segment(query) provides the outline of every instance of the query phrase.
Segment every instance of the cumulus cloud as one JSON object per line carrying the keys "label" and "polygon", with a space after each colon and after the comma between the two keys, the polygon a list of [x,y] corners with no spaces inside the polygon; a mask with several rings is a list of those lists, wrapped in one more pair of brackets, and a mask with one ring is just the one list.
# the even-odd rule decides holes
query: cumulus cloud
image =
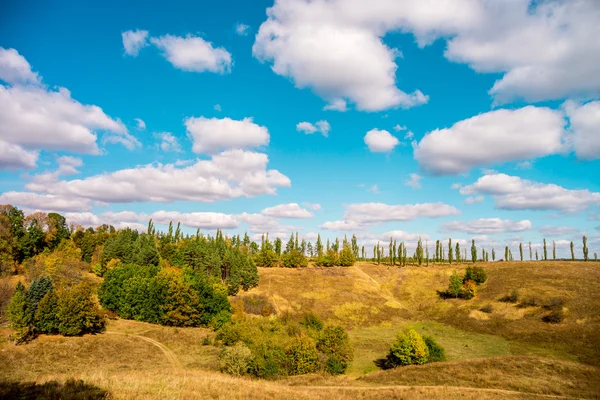
{"label": "cumulus cloud", "polygon": [[77,157],[67,156],[62,156],[57,159],[58,166],[59,164],[58,173],[61,175],[72,175],[80,172],[76,169],[84,164],[81,159]]}
{"label": "cumulus cloud", "polygon": [[588,160],[600,159],[600,101],[593,101],[582,105],[569,101],[564,104],[563,106],[570,120],[570,129],[572,133],[572,138],[574,150],[578,158]]}
{"label": "cumulus cloud", "polygon": [[282,204],[275,206],[263,209],[261,212],[261,214],[272,217],[281,218],[312,218],[313,214],[296,203],[290,203],[288,204]]}
{"label": "cumulus cloud", "polygon": [[59,195],[44,195],[28,192],[17,192],[11,191],[0,194],[0,204],[10,204],[35,210],[50,211],[85,211],[91,209],[90,201],[86,199]]}
{"label": "cumulus cloud", "polygon": [[307,122],[301,122],[296,125],[296,129],[298,132],[302,132],[306,134],[312,134],[318,132],[320,132],[324,137],[328,137],[328,134],[331,129],[330,124],[325,120],[320,120],[314,124]]}
{"label": "cumulus cloud", "polygon": [[484,202],[485,199],[484,196],[470,196],[472,197],[467,197],[464,202],[464,203],[468,205],[480,203]]}
{"label": "cumulus cloud", "polygon": [[485,235],[509,232],[519,232],[531,229],[533,224],[528,220],[517,221],[507,220],[503,220],[499,218],[482,218],[466,222],[458,221],[449,222],[442,225],[442,232],[463,232],[471,234],[487,234]]}
{"label": "cumulus cloud", "polygon": [[398,124],[393,127],[394,131],[398,132],[408,129],[406,128],[408,127],[404,126]]}
{"label": "cumulus cloud", "polygon": [[210,72],[223,74],[231,72],[231,68],[233,64],[231,55],[224,47],[213,47],[212,43],[208,42],[201,38],[191,35],[184,37],[180,37],[169,35],[151,38],[149,41],[162,51],[165,58],[175,67],[182,70],[192,72]]}
{"label": "cumulus cloud", "polygon": [[579,232],[578,230],[572,227],[562,226],[544,226],[539,228],[539,231],[543,234],[550,237],[563,236],[568,235],[575,234]]}
{"label": "cumulus cloud", "polygon": [[193,141],[193,146],[192,150],[196,153],[206,153],[211,154],[223,149],[238,148],[253,148],[265,145],[268,145],[270,137],[268,130],[265,126],[258,125],[254,123],[252,118],[245,118],[241,121],[228,118],[208,118],[202,117],[196,118],[190,117],[184,121],[188,133]]}
{"label": "cumulus cloud", "polygon": [[36,167],[38,156],[38,151],[28,151],[18,145],[10,143],[0,140],[0,170],[8,169],[9,170],[14,170],[22,168],[25,169],[31,169]]}
{"label": "cumulus cloud", "polygon": [[399,140],[395,136],[391,135],[388,131],[384,130],[372,129],[365,135],[364,140],[365,143],[368,147],[371,152],[390,152],[399,144]]}
{"label": "cumulus cloud", "polygon": [[148,31],[144,30],[130,30],[122,33],[122,38],[125,54],[132,56],[137,56],[140,50],[144,47],[148,45]]}
{"label": "cumulus cloud", "polygon": [[279,187],[291,187],[290,179],[276,170],[267,170],[268,156],[265,154],[240,150],[229,150],[212,156],[210,160],[197,160],[192,166],[178,167],[173,164],[151,164],[88,177],[84,179],[72,180],[59,180],[39,182],[33,181],[26,185],[27,189],[35,192],[55,195],[79,197],[97,201],[123,203],[152,201],[156,202],[189,201],[210,202],[241,197],[253,197],[266,194],[274,195]]}
{"label": "cumulus cloud", "polygon": [[139,118],[135,118],[134,120],[136,121],[138,131],[139,130],[144,130],[146,129],[146,125],[144,121],[143,120]]}
{"label": "cumulus cloud", "polygon": [[347,104],[345,100],[337,98],[337,99],[332,100],[329,104],[326,104],[323,108],[324,111],[338,111],[343,112],[347,111]]}
{"label": "cumulus cloud", "polygon": [[1,80],[9,84],[36,84],[41,83],[41,79],[36,72],[33,72],[30,65],[27,60],[14,49],[11,48],[7,49],[0,47],[0,80]]}
{"label": "cumulus cloud", "polygon": [[420,183],[422,177],[418,174],[414,173],[410,173],[408,181],[405,181],[405,185],[413,188],[414,189],[419,189],[422,187],[421,182]]}
{"label": "cumulus cloud", "polygon": [[238,23],[235,28],[236,34],[240,36],[246,36],[248,35],[251,28],[250,26],[242,23]]}
{"label": "cumulus cloud", "polygon": [[[429,98],[417,90],[409,94],[397,88],[395,59],[400,55],[400,51],[388,47],[381,39],[387,30],[375,20],[372,24],[368,20],[378,12],[385,13],[381,4],[373,6],[353,1],[301,1],[279,0],[267,11],[268,19],[260,26],[253,49],[253,54],[261,61],[272,63],[272,69],[276,74],[291,78],[298,88],[310,88],[329,103],[326,109],[345,109],[346,100],[355,103],[359,110],[375,111],[396,107],[406,108],[426,103]],[[390,3],[387,8],[393,11],[395,6]]]}
{"label": "cumulus cloud", "polygon": [[534,158],[558,153],[567,150],[563,138],[565,122],[561,112],[545,108],[529,106],[516,110],[500,109],[481,114],[455,123],[451,128],[437,129],[425,135],[421,141],[414,147],[414,156],[422,168],[435,174],[456,174],[466,172],[475,167],[490,165],[511,161]]}
{"label": "cumulus cloud", "polygon": [[159,132],[155,133],[155,137],[160,140],[159,146],[162,151],[167,152],[181,152],[182,150],[180,145],[177,139],[174,135],[169,132]]}
{"label": "cumulus cloud", "polygon": [[505,174],[495,173],[482,176],[475,183],[460,188],[460,193],[466,195],[491,195],[494,199],[496,208],[510,210],[553,210],[565,212],[577,212],[582,211],[593,205],[600,205],[600,193],[591,192],[587,189],[572,190],[553,184],[540,183]]}

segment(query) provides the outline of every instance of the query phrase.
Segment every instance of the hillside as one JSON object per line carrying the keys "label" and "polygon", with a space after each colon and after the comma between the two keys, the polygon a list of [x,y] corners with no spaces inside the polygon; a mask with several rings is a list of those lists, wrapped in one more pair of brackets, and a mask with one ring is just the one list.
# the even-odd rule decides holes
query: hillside
{"label": "hillside", "polygon": [[[205,337],[214,337],[214,332],[203,328],[176,328],[122,320],[110,320],[106,334],[79,337],[41,336],[25,346],[14,346],[6,340],[9,329],[1,328],[0,350],[3,366],[0,370],[0,380],[43,383],[52,380],[63,382],[70,377],[83,379],[85,383],[109,392],[114,398],[135,399],[166,398],[269,398],[326,399],[361,398],[537,398],[541,395],[600,398],[600,374],[598,350],[600,297],[596,289],[600,281],[600,269],[597,263],[484,263],[489,278],[473,300],[442,300],[435,291],[445,289],[452,270],[465,266],[394,267],[361,262],[350,268],[259,269],[260,285],[231,299],[233,303],[245,303],[246,313],[259,312],[267,304],[278,313],[295,315],[311,311],[326,321],[346,325],[355,349],[355,357],[347,375],[336,378],[313,375],[266,381],[230,377],[216,372],[218,347],[202,344]],[[409,325],[435,338],[447,350],[448,362],[378,372],[374,360],[384,357],[398,329]],[[547,324],[540,319],[547,311],[542,306],[553,297],[564,300],[565,320],[558,324]],[[520,299],[535,298],[540,305],[518,308],[517,304],[498,302],[513,289],[518,289]],[[489,303],[493,306],[491,314],[478,311]]]}

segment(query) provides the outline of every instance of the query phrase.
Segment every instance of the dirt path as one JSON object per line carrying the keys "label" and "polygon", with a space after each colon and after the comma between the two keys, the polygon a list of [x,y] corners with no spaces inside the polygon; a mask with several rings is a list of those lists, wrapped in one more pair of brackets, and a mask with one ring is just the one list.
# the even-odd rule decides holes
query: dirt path
{"label": "dirt path", "polygon": [[127,336],[135,337],[145,341],[159,348],[163,353],[172,366],[177,369],[182,369],[181,363],[179,361],[176,355],[169,349],[161,343],[155,340],[141,335],[135,334],[129,334],[120,332],[112,331],[107,331],[106,334],[113,334]]}

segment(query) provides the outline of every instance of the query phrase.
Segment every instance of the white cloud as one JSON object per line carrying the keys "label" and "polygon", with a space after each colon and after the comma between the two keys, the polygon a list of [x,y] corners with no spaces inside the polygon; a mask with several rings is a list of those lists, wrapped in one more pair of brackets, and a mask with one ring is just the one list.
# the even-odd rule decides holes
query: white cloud
{"label": "white cloud", "polygon": [[372,129],[365,135],[364,140],[368,147],[371,152],[389,152],[395,148],[399,144],[399,140],[388,132],[384,130]]}
{"label": "white cloud", "polygon": [[303,205],[309,208],[314,211],[318,211],[322,208],[320,204],[314,203],[303,203]]}
{"label": "white cloud", "polygon": [[366,190],[374,194],[380,194],[380,191],[377,184],[375,184]]}
{"label": "white cloud", "polygon": [[233,63],[231,55],[225,48],[219,47],[215,48],[212,44],[199,37],[188,35],[184,38],[170,35],[165,35],[158,38],[154,37],[149,40],[163,52],[164,57],[175,67],[190,72],[202,72],[206,71],[223,74],[231,72],[231,68]]}
{"label": "white cloud", "polygon": [[538,229],[544,235],[552,237],[569,235],[571,234],[575,234],[579,232],[578,230],[572,227],[562,226],[544,226]]}
{"label": "white cloud", "polygon": [[217,112],[221,112],[222,110],[221,106],[219,105],[221,104],[217,104],[214,106],[214,110],[219,111]]}
{"label": "white cloud", "polygon": [[533,166],[533,162],[531,161],[524,161],[517,163],[516,168],[516,169],[527,170],[532,168]]}
{"label": "white cloud", "polygon": [[384,247],[388,242],[391,236],[392,240],[400,241],[407,241],[416,242],[420,239],[424,240],[429,239],[429,235],[422,233],[423,234],[417,233],[410,233],[400,230],[392,230],[394,231],[389,231],[382,234],[378,236],[379,240],[383,241]]}
{"label": "white cloud", "polygon": [[41,79],[38,74],[32,71],[30,65],[27,60],[14,49],[11,48],[7,49],[0,47],[0,80],[1,80],[10,84],[37,84],[41,82]]}
{"label": "white cloud", "polygon": [[578,158],[588,160],[600,159],[600,101],[594,101],[581,105],[568,101],[564,105],[565,110],[570,120],[570,128],[572,132],[573,147]]}
{"label": "white cloud", "polygon": [[36,167],[38,155],[38,151],[27,151],[20,146],[15,144],[8,143],[0,139],[0,170],[8,169],[11,170],[23,168],[26,169],[31,169]]}
{"label": "white cloud", "polygon": [[242,23],[238,23],[235,28],[236,34],[240,36],[246,36],[248,35],[251,28],[250,26]]}
{"label": "white cloud", "polygon": [[503,220],[499,218],[481,218],[479,219],[466,222],[456,221],[445,223],[442,226],[442,231],[447,232],[465,232],[471,234],[496,234],[508,232],[519,232],[531,229],[533,224],[528,220],[517,221],[507,220]]}
{"label": "white cloud", "polygon": [[313,214],[296,203],[290,203],[288,204],[282,204],[275,206],[263,209],[261,212],[261,214],[272,217],[281,218],[312,218]]}
{"label": "white cloud", "polygon": [[534,158],[558,153],[566,150],[563,138],[565,122],[561,112],[545,108],[528,106],[517,110],[500,109],[481,114],[455,123],[451,128],[437,129],[425,135],[414,149],[414,155],[421,167],[435,174],[456,174],[466,172],[475,167],[489,165],[511,161]]}
{"label": "white cloud", "polygon": [[464,202],[465,204],[470,205],[484,202],[484,196],[470,196],[472,197],[467,197]]}
{"label": "white cloud", "polygon": [[251,232],[264,234],[265,233],[271,233],[275,236],[276,235],[282,235],[281,232],[294,230],[296,228],[292,226],[282,226],[276,218],[260,214],[242,213],[237,216],[238,220],[247,224],[248,224]]}
{"label": "white cloud", "polygon": [[159,148],[160,147],[162,151],[167,152],[181,152],[182,150],[180,145],[177,139],[174,135],[169,132],[161,132],[153,134],[160,140]]}
{"label": "white cloud", "polygon": [[404,139],[407,140],[412,141],[414,137],[414,133],[411,131],[409,131],[405,134]]}
{"label": "white cloud", "polygon": [[600,205],[600,193],[591,192],[587,189],[575,190],[570,190],[554,184],[546,184],[523,179],[519,177],[496,173],[482,176],[474,183],[461,188],[460,193],[466,195],[480,194],[493,196],[496,208],[511,210],[555,210],[565,212],[579,212],[593,205]]}
{"label": "white cloud", "polygon": [[196,153],[213,153],[220,150],[232,148],[253,148],[269,144],[269,133],[266,127],[255,124],[251,118],[245,118],[241,121],[228,118],[221,119],[200,117],[196,118],[190,117],[185,120],[185,125],[189,134],[193,141],[193,146],[192,150]]}
{"label": "white cloud", "polygon": [[84,164],[80,158],[69,156],[62,156],[57,159],[58,166],[59,164],[58,173],[61,175],[72,175],[80,172],[76,169]]}
{"label": "white cloud", "polygon": [[324,112],[325,111],[338,111],[343,112],[347,111],[347,104],[345,100],[338,98],[331,101],[323,107]]}
{"label": "white cloud", "polygon": [[0,196],[0,204],[9,204],[17,206],[29,208],[34,210],[55,211],[83,211],[88,210],[91,208],[89,200],[85,199],[68,196],[54,195],[44,195],[28,192],[11,192],[2,193]]}
{"label": "white cloud", "polygon": [[153,164],[126,169],[71,181],[61,180],[39,182],[33,181],[25,185],[28,189],[40,193],[85,198],[98,201],[122,203],[152,201],[157,202],[188,201],[209,202],[240,197],[251,197],[267,194],[275,194],[278,187],[290,187],[291,183],[288,177],[275,170],[267,170],[268,156],[265,154],[240,150],[229,150],[212,156],[210,160],[198,160],[192,165],[180,168],[172,164]]}
{"label": "white cloud", "polygon": [[422,177],[418,174],[414,173],[409,174],[409,180],[405,181],[405,185],[413,188],[414,189],[420,189],[421,187],[421,182],[420,182]]}
{"label": "white cloud", "polygon": [[402,126],[398,124],[393,127],[394,131],[399,132],[407,129],[407,127],[406,126]]}
{"label": "white cloud", "polygon": [[136,121],[138,131],[139,130],[144,130],[146,129],[146,125],[144,121],[143,120],[139,118],[135,118],[134,120]]}
{"label": "white cloud", "polygon": [[143,46],[144,47],[148,45],[148,31],[142,30],[130,30],[122,33],[122,37],[123,45],[125,50],[125,54],[136,57]]}
{"label": "white cloud", "polygon": [[194,228],[207,229],[226,229],[237,228],[239,224],[235,216],[221,213],[207,212],[199,212],[183,213],[175,211],[158,211],[149,215],[149,218],[152,218],[153,222],[163,224],[167,224],[172,221],[175,222],[181,222],[183,225]]}
{"label": "white cloud", "polygon": [[397,28],[380,23],[379,19],[396,8],[394,3],[377,1],[373,4],[355,1],[301,1],[279,0],[267,11],[268,19],[260,26],[252,52],[259,60],[272,63],[272,69],[276,74],[291,78],[298,88],[310,88],[330,103],[329,109],[342,109],[341,103],[347,100],[353,102],[359,110],[376,111],[396,107],[406,108],[426,103],[429,98],[417,90],[409,94],[397,88],[395,59],[400,55],[400,51],[388,47],[382,40],[386,32]]}
{"label": "white cloud", "polygon": [[357,231],[365,229],[365,228],[355,221],[349,221],[343,220],[345,221],[329,221],[322,224],[320,228],[324,230],[341,231]]}
{"label": "white cloud", "polygon": [[312,134],[318,132],[320,132],[324,137],[328,137],[328,134],[331,129],[330,124],[325,120],[320,120],[314,124],[307,122],[301,122],[296,125],[296,129],[298,132],[302,132],[306,134]]}
{"label": "white cloud", "polygon": [[420,218],[433,218],[460,214],[459,210],[453,207],[440,202],[435,203],[428,203],[401,205],[389,205],[382,203],[359,203],[346,206],[346,211],[345,220],[354,220],[362,223],[369,224],[394,221],[408,221]]}

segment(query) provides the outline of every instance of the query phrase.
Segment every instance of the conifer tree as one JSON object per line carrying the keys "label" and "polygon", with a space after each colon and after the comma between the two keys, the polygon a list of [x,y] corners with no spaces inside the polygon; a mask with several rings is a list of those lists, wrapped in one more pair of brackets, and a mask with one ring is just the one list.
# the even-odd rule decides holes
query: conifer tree
{"label": "conifer tree", "polygon": [[319,233],[317,239],[316,244],[316,248],[317,256],[321,256],[323,252],[323,246],[321,240],[320,235]]}
{"label": "conifer tree", "polygon": [[365,248],[363,244],[362,249],[362,260],[365,261],[366,257]]}
{"label": "conifer tree", "polygon": [[587,237],[585,236],[583,236],[583,251],[584,261],[588,261],[588,252],[587,241]]}
{"label": "conifer tree", "polygon": [[[472,239],[471,253],[472,259],[472,263],[475,263],[477,259],[477,250],[474,239]],[[482,254],[482,260],[484,259],[483,252]]]}
{"label": "conifer tree", "polygon": [[509,251],[508,246],[505,246],[505,255],[504,259],[505,261],[509,261]]}
{"label": "conifer tree", "polygon": [[523,247],[521,242],[519,245],[520,259],[520,261],[523,261]]}
{"label": "conifer tree", "polygon": [[313,247],[311,242],[309,241],[307,244],[307,252],[309,256],[310,257],[314,257],[314,252]]}
{"label": "conifer tree", "polygon": [[417,263],[420,267],[422,265],[423,257],[423,249],[422,242],[421,238],[419,238],[415,254],[416,255]]}
{"label": "conifer tree", "polygon": [[495,261],[495,258],[496,256],[494,247],[492,247],[492,260]]}
{"label": "conifer tree", "polygon": [[545,237],[543,240],[543,257],[544,261],[547,261],[547,243]]}
{"label": "conifer tree", "polygon": [[428,242],[426,239],[426,248],[425,246],[426,252],[425,258],[426,262],[427,267],[429,263],[429,257],[430,257],[429,253]]}
{"label": "conifer tree", "polygon": [[570,245],[571,255],[572,261],[575,261],[574,246],[573,240],[572,242],[571,240]]}
{"label": "conifer tree", "polygon": [[359,252],[359,247],[357,243],[357,239],[355,234],[353,234],[351,241],[351,247],[355,258],[358,258]]}
{"label": "conifer tree", "polygon": [[282,240],[278,237],[277,237],[274,243],[275,251],[278,257],[281,257],[282,251]]}
{"label": "conifer tree", "polygon": [[393,264],[393,239],[394,238],[390,237],[389,246],[389,262],[392,266]]}
{"label": "conifer tree", "polygon": [[449,264],[452,264],[453,260],[453,253],[452,240],[450,237],[448,243],[449,248],[448,253],[448,258]]}
{"label": "conifer tree", "polygon": [[379,265],[381,261],[381,253],[380,244],[378,241],[377,246],[377,264]]}
{"label": "conifer tree", "polygon": [[28,305],[27,296],[27,291],[24,285],[19,281],[17,284],[16,289],[6,310],[7,317],[11,323],[11,328],[17,332],[15,339],[16,343],[24,340],[29,335],[33,321],[33,315]]}
{"label": "conifer tree", "polygon": [[461,262],[460,249],[459,243],[457,241],[456,245],[455,252],[456,263],[460,263]]}

